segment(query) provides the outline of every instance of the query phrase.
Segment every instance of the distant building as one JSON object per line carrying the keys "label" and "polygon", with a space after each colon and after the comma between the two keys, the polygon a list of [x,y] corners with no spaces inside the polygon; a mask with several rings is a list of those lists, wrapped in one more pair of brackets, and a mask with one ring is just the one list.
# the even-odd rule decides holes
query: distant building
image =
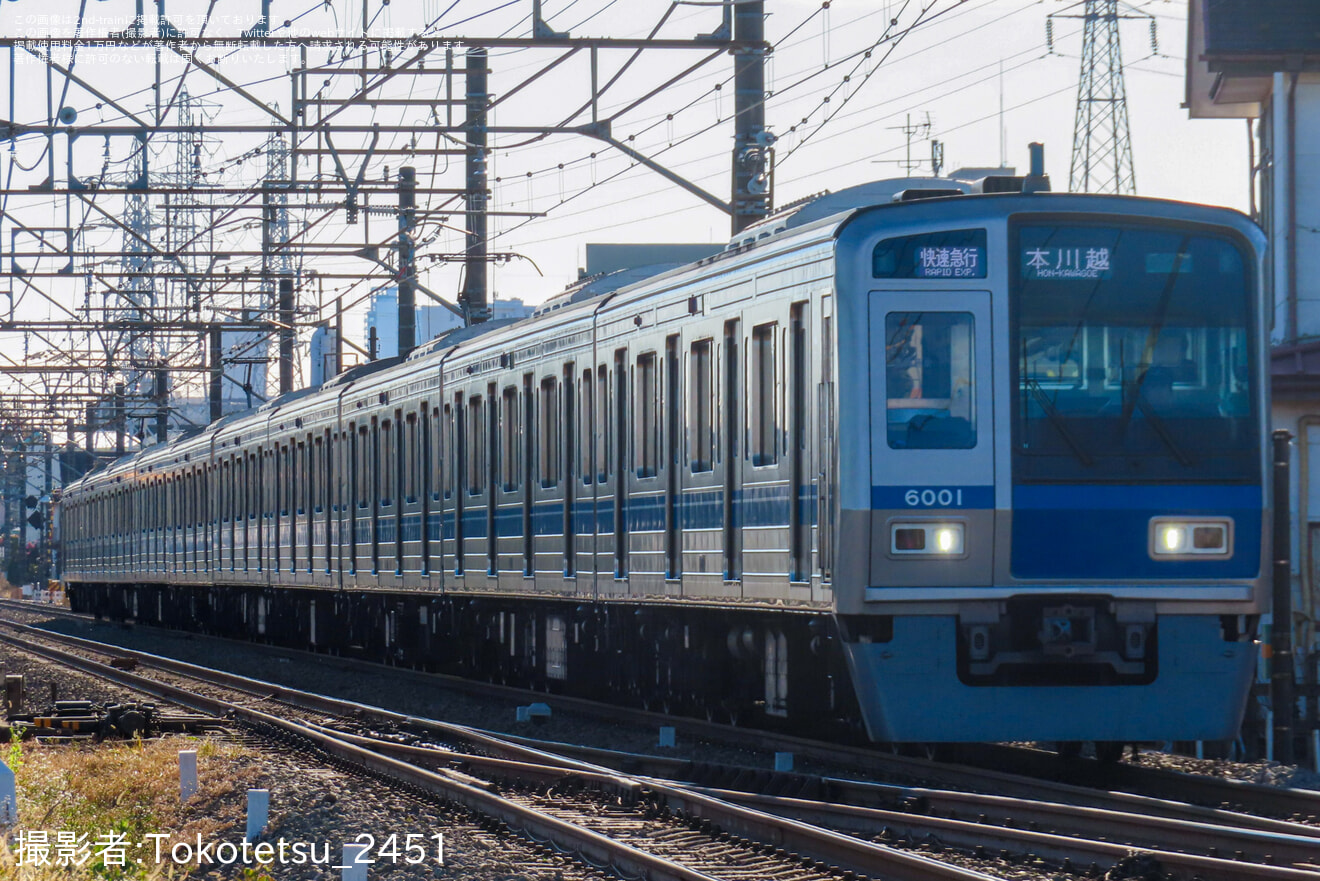
{"label": "distant building", "polygon": [[337,345],[337,329],[326,324],[316,326],[310,342],[309,362],[310,386],[314,387],[319,386],[339,373],[341,366],[338,362],[340,356]]}
{"label": "distant building", "polygon": [[[378,359],[392,357],[398,355],[398,311],[397,288],[389,287],[371,296],[364,328],[364,337],[369,349],[374,327],[376,344],[374,355]],[[436,304],[418,304],[415,309],[415,341],[418,346],[462,325],[462,319],[446,307]],[[492,304],[492,319],[520,319],[532,315],[533,308],[524,304],[520,299],[496,300]]]}

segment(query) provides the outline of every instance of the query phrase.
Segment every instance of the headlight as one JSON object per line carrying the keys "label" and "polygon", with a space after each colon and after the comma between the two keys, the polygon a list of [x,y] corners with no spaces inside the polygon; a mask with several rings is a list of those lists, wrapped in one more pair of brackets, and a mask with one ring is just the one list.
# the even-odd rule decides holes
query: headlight
{"label": "headlight", "polygon": [[924,522],[916,523],[891,523],[891,553],[903,556],[913,555],[932,556],[961,556],[964,552],[964,524],[958,523]]}
{"label": "headlight", "polygon": [[1157,558],[1178,558],[1213,556],[1228,557],[1232,551],[1232,520],[1208,518],[1153,518],[1150,527],[1150,554]]}

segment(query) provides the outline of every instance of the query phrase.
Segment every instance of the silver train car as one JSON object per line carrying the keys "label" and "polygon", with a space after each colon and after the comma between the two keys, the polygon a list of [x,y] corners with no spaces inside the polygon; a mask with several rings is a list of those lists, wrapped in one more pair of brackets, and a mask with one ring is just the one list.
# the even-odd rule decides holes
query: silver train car
{"label": "silver train car", "polygon": [[1238,212],[1150,199],[1043,193],[904,192],[878,183],[813,200],[750,229],[717,256],[625,284],[606,277],[569,291],[523,322],[457,330],[399,361],[377,362],[124,459],[68,487],[60,503],[64,572],[73,606],[100,614],[365,657],[747,723],[861,724],[872,739],[893,742],[1210,740],[1235,736],[1254,671],[1257,618],[1266,607],[1270,525],[1265,445],[1267,410],[1261,232]]}

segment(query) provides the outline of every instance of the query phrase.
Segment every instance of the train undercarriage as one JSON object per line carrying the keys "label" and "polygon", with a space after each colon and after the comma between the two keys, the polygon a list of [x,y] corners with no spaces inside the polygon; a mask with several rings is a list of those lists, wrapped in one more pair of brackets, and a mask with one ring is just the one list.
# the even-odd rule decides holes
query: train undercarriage
{"label": "train undercarriage", "polygon": [[535,690],[738,724],[783,728],[819,736],[860,735],[859,716],[832,618],[829,614],[619,601],[604,602],[465,593],[427,594],[232,586],[77,583],[68,588],[72,610],[104,618],[354,658]]}

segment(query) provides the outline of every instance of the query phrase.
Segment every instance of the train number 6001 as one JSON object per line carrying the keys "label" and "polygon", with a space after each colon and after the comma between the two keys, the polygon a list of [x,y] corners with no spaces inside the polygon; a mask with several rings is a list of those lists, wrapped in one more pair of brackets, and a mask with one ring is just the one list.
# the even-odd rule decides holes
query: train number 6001
{"label": "train number 6001", "polygon": [[946,507],[962,505],[962,489],[913,489],[905,491],[904,500],[909,507]]}

